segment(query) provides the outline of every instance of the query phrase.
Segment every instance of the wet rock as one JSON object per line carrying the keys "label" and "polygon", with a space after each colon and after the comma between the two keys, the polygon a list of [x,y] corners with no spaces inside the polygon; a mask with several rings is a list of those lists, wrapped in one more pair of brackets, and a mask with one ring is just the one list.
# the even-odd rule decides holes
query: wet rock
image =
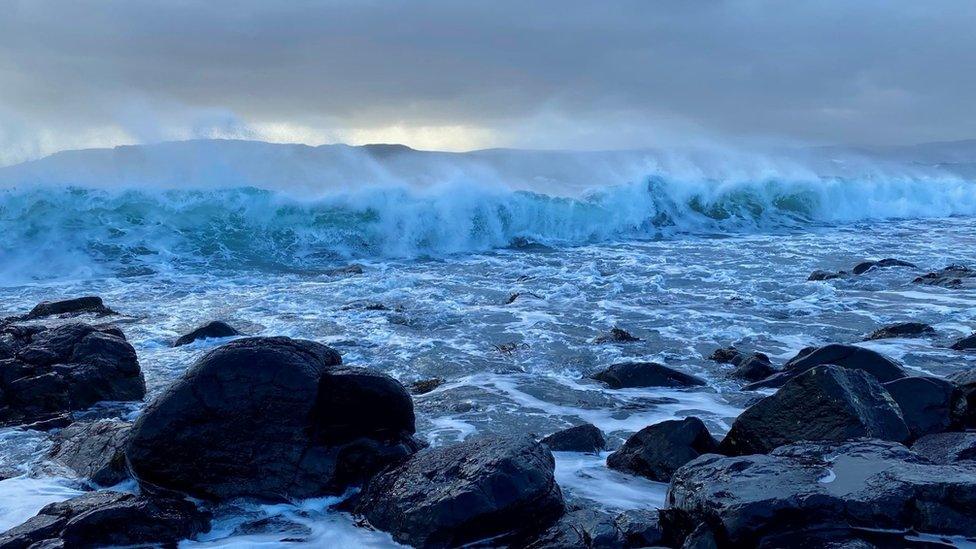
{"label": "wet rock", "polygon": [[807,280],[810,281],[823,281],[844,278],[850,275],[845,271],[832,272],[821,270],[814,270],[809,276]]}
{"label": "wet rock", "polygon": [[702,456],[679,469],[672,478],[667,500],[671,512],[682,514],[687,522],[707,524],[721,547],[793,547],[811,531],[830,531],[852,533],[852,527],[906,532],[912,529],[927,533],[976,535],[976,522],[971,520],[976,494],[976,467],[957,465],[935,465],[897,443],[873,440],[863,440],[843,443],[801,443],[778,448],[769,455],[751,455],[738,457]]}
{"label": "wet rock", "polygon": [[718,452],[718,443],[711,435],[702,421],[695,417],[689,417],[682,420],[670,420],[648,426],[631,436],[622,447],[607,458],[607,466],[613,469],[645,477],[653,481],[668,482],[676,469],[701,455]]}
{"label": "wet rock", "polygon": [[200,339],[221,338],[242,335],[239,331],[223,321],[211,321],[176,339],[173,345],[175,347],[186,345]]}
{"label": "wet rock", "polygon": [[633,547],[670,546],[675,543],[666,534],[662,526],[658,509],[636,509],[626,511],[616,516],[615,521],[624,538],[626,547]]}
{"label": "wet rock", "polygon": [[520,298],[524,299],[525,298],[544,299],[540,296],[532,292],[518,292],[511,294],[504,304],[508,305],[513,303]]}
{"label": "wet rock", "polygon": [[364,274],[364,267],[359,264],[350,264],[343,267],[327,270],[325,274],[332,276],[346,276]]}
{"label": "wet rock", "polygon": [[956,385],[958,392],[958,403],[955,410],[963,427],[970,428],[976,428],[976,368],[957,372],[947,376],[948,380]]}
{"label": "wet rock", "polygon": [[853,274],[858,275],[866,273],[870,271],[882,268],[899,267],[918,268],[915,264],[897,259],[891,258],[888,258],[876,261],[868,261],[860,263],[851,270]]}
{"label": "wet rock", "polygon": [[934,335],[936,332],[934,328],[927,324],[916,322],[905,322],[886,326],[875,331],[866,337],[865,340],[872,340],[892,338],[914,338]]}
{"label": "wet rock", "polygon": [[728,376],[752,382],[763,380],[776,373],[776,371],[767,355],[763,353],[757,352],[751,354],[743,353],[734,347],[721,348],[714,351],[709,358],[713,361],[735,365],[735,369]]}
{"label": "wet rock", "polygon": [[148,406],[135,423],[125,452],[131,471],[145,490],[162,488],[213,500],[246,497],[277,501],[343,493],[349,486],[358,485],[385,465],[404,459],[415,450],[413,404],[405,388],[392,378],[366,368],[342,367],[340,355],[332,349],[314,342],[281,337],[237,339],[204,355],[175,383]]}
{"label": "wet rock", "polygon": [[701,378],[680,372],[660,364],[651,362],[630,362],[615,364],[602,371],[592,375],[591,378],[605,383],[612,389],[639,387],[683,387],[702,386],[706,384]]}
{"label": "wet rock", "polygon": [[608,333],[598,336],[592,341],[597,344],[614,343],[629,343],[642,341],[641,339],[618,327],[613,327]]}
{"label": "wet rock", "polygon": [[976,270],[970,268],[962,265],[951,265],[939,271],[931,272],[913,279],[913,282],[917,284],[930,285],[951,288],[958,288],[962,287],[964,280],[976,277]]}
{"label": "wet rock", "polygon": [[721,445],[723,453],[734,455],[767,453],[779,446],[799,441],[840,441],[866,437],[902,442],[908,439],[910,434],[900,410],[893,399],[875,378],[863,371],[828,365],[819,366],[807,371],[788,382],[774,394],[747,408],[735,421]]}
{"label": "wet rock", "polygon": [[86,313],[93,313],[99,316],[105,316],[119,314],[104,305],[102,298],[95,296],[86,296],[82,297],[52,302],[47,301],[39,303],[22,318],[30,320],[59,315],[74,315]]}
{"label": "wet rock", "polygon": [[809,347],[802,350],[793,358],[784,365],[783,371],[763,380],[743,386],[743,390],[754,390],[759,388],[780,387],[789,380],[819,365],[830,364],[864,371],[872,375],[883,383],[904,377],[908,377],[908,373],[896,362],[888,357],[872,350],[852,345],[838,344],[830,344],[819,348]]}
{"label": "wet rock", "polygon": [[[551,527],[524,545],[528,549],[554,549],[577,548],[622,549],[628,547],[625,537],[613,516],[608,513],[591,509],[580,509],[568,512],[564,515]],[[524,546],[521,542],[517,546]]]}
{"label": "wet rock", "polygon": [[976,331],[970,335],[955,342],[951,347],[952,349],[957,350],[976,350]]}
{"label": "wet rock", "polygon": [[738,349],[733,346],[728,346],[730,347],[719,348],[712,352],[712,353],[709,357],[710,360],[721,363],[733,363],[736,361],[740,360],[743,355]]}
{"label": "wet rock", "polygon": [[947,432],[927,435],[918,439],[911,447],[912,451],[935,463],[942,464],[948,464],[966,461],[976,461],[976,432]]}
{"label": "wet rock", "polygon": [[942,379],[931,377],[907,377],[883,384],[885,388],[898,405],[911,434],[912,439],[931,433],[941,432],[951,428],[956,420],[953,408],[958,398],[954,384]]}
{"label": "wet rock", "polygon": [[588,452],[595,453],[603,450],[606,446],[606,440],[601,430],[592,424],[583,424],[559,431],[543,438],[540,442],[553,451]]}
{"label": "wet rock", "polygon": [[[554,459],[546,447],[525,436],[485,436],[469,439],[456,445],[422,450],[405,462],[374,477],[365,488],[358,508],[372,526],[390,533],[397,542],[420,547],[452,547],[484,539],[502,536],[524,536],[558,518],[564,507],[562,495],[553,475]],[[505,544],[499,539],[494,539],[493,544]]]}
{"label": "wet rock", "polygon": [[88,423],[75,423],[61,430],[55,437],[54,445],[49,454],[51,459],[67,467],[80,476],[91,480],[97,484],[108,486],[116,484],[129,477],[125,462],[124,449],[132,423],[113,420],[100,420]]}
{"label": "wet rock", "polygon": [[156,498],[128,493],[99,491],[45,506],[34,518],[0,535],[0,549],[15,549],[31,547],[96,547],[117,546],[174,545],[179,541],[209,530],[210,514],[200,510],[192,503],[182,499],[170,498]]}
{"label": "wet rock", "polygon": [[410,392],[417,395],[420,395],[428,393],[436,389],[445,383],[445,380],[441,378],[433,378],[431,379],[421,380],[411,383],[410,388]]}
{"label": "wet rock", "polygon": [[96,327],[81,323],[70,323],[51,328],[23,329],[17,326],[6,326],[3,331],[15,357],[0,361],[0,426],[6,426],[42,422],[62,416],[69,412],[85,409],[100,401],[141,400],[145,394],[145,384],[134,349],[125,339],[121,331],[113,327]]}

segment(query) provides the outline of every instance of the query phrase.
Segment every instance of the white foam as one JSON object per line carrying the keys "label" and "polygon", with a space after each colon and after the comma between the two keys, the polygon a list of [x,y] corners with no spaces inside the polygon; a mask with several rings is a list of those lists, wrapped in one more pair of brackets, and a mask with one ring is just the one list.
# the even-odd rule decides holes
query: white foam
{"label": "white foam", "polygon": [[77,483],[68,479],[50,478],[31,478],[26,475],[0,480],[0,526],[0,533],[24,522],[34,516],[42,508],[48,504],[66,500],[84,493],[74,487]]}

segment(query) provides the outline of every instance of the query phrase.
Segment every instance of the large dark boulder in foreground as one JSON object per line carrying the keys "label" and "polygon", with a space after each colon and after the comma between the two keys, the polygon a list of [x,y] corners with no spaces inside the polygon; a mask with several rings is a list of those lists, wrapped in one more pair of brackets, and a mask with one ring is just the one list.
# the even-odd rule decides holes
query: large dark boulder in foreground
{"label": "large dark boulder in foreground", "polygon": [[914,338],[935,335],[936,331],[933,327],[927,324],[918,322],[904,322],[883,327],[866,336],[865,340],[873,340],[895,338]]}
{"label": "large dark boulder in foreground", "polygon": [[827,364],[840,366],[850,369],[862,370],[870,374],[883,383],[904,377],[909,375],[898,363],[886,356],[871,350],[853,345],[837,344],[830,344],[819,348],[805,348],[784,365],[783,371],[763,380],[744,386],[743,390],[752,390],[771,387],[780,387],[789,380],[817,366]]}
{"label": "large dark boulder in foreground", "polygon": [[976,432],[947,432],[927,435],[917,440],[911,447],[912,451],[935,463],[946,464],[967,461],[972,461],[976,466]]}
{"label": "large dark boulder in foreground", "polygon": [[40,303],[24,316],[23,319],[30,320],[42,318],[57,315],[74,315],[88,313],[93,313],[99,316],[105,316],[119,314],[104,305],[102,298],[95,296],[85,296],[83,297],[51,302],[47,301]]}
{"label": "large dark boulder in foreground", "polygon": [[186,345],[201,339],[220,338],[242,335],[239,331],[223,321],[212,321],[194,329],[190,332],[179,337],[173,344],[174,347]]}
{"label": "large dark boulder in foreground", "polygon": [[951,348],[955,350],[976,350],[976,331],[974,333],[957,341],[951,345]]}
{"label": "large dark boulder in foreground", "polygon": [[74,411],[85,409],[100,401],[141,400],[145,394],[145,384],[135,351],[118,328],[111,327],[97,327],[82,323],[70,323],[51,328],[37,327],[9,326],[3,327],[3,339],[11,356],[0,361],[0,426],[19,425],[42,421]]}
{"label": "large dark boulder in foreground", "polygon": [[953,373],[946,378],[957,386],[959,401],[956,412],[959,416],[960,421],[963,427],[970,428],[976,428],[976,368]]}
{"label": "large dark boulder in foreground", "polygon": [[543,438],[540,442],[554,451],[587,452],[596,453],[606,448],[606,440],[601,430],[592,424],[583,424],[559,431]]}
{"label": "large dark boulder in foreground", "polygon": [[897,404],[878,381],[864,371],[848,369],[836,366],[818,366],[791,380],[774,394],[761,400],[748,408],[736,419],[721,445],[723,453],[730,455],[767,453],[779,446],[800,441],[841,441],[864,437],[902,442],[909,439],[910,433]]}
{"label": "large dark boulder in foreground", "polygon": [[918,284],[938,286],[952,289],[963,287],[964,280],[976,277],[976,270],[970,268],[962,265],[950,265],[939,271],[931,272],[913,279],[914,283]]}
{"label": "large dark boulder in foreground", "polygon": [[350,486],[358,485],[381,468],[415,452],[413,402],[400,382],[370,369],[342,367],[339,353],[319,343],[282,337],[240,339],[213,350],[198,360],[185,375],[145,409],[134,425],[126,451],[130,469],[145,490],[164,488],[215,501],[242,496],[276,501],[342,493]]}
{"label": "large dark boulder in foreground", "polygon": [[111,486],[129,478],[125,460],[124,449],[132,424],[128,422],[106,419],[92,422],[79,422],[62,429],[55,437],[53,446],[49,454],[52,460],[63,465],[82,477],[104,486]]}
{"label": "large dark boulder in foreground", "polygon": [[562,514],[564,506],[561,492],[554,478],[554,459],[547,448],[526,436],[485,436],[471,439],[455,445],[422,450],[405,462],[374,477],[364,490],[358,509],[372,526],[390,533],[397,542],[420,547],[452,547],[484,539],[510,536],[522,537],[534,529],[542,529]]}
{"label": "large dark boulder in foreground", "polygon": [[[859,538],[858,528],[869,529],[887,539],[886,547],[911,546],[902,538],[910,530],[938,534],[974,536],[976,532],[976,467],[961,465],[935,465],[897,443],[873,440],[863,440],[844,443],[803,443],[781,447],[770,454],[733,457],[705,455],[680,468],[673,477],[667,498],[670,513],[691,524],[704,524],[712,532],[719,547],[794,547],[815,533],[834,542]],[[818,542],[815,547],[830,546]]]}
{"label": "large dark boulder in foreground", "polygon": [[615,364],[591,376],[591,378],[605,383],[612,389],[642,387],[683,387],[702,386],[707,383],[700,378],[678,371],[657,363],[649,362],[630,362]]}
{"label": "large dark boulder in foreground", "polygon": [[0,536],[0,549],[18,549],[30,547],[60,547],[69,548],[119,546],[175,545],[179,541],[209,530],[210,514],[200,510],[191,502],[175,498],[156,498],[128,493],[99,491],[90,493],[64,501],[47,505],[34,517]]}
{"label": "large dark boulder in foreground", "polygon": [[905,261],[893,258],[887,258],[875,261],[866,261],[859,264],[852,268],[852,273],[856,275],[864,274],[870,271],[882,268],[899,267],[918,268],[915,264]]}
{"label": "large dark boulder in foreground", "polygon": [[953,412],[958,401],[957,390],[953,384],[943,379],[932,377],[907,377],[885,383],[884,387],[899,406],[913,439],[927,434],[939,432],[952,428],[957,420],[957,414]]}
{"label": "large dark boulder in foreground", "polygon": [[682,420],[669,420],[648,426],[631,436],[622,447],[607,458],[607,466],[613,469],[642,476],[655,481],[668,482],[673,472],[686,463],[703,454],[718,452],[718,444],[701,420],[695,417],[689,417]]}

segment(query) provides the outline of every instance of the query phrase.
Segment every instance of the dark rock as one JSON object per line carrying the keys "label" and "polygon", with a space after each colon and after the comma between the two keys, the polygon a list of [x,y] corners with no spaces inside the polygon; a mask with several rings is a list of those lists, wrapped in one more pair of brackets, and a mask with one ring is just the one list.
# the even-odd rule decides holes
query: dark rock
{"label": "dark rock", "polygon": [[946,378],[957,386],[958,394],[958,402],[955,406],[955,410],[963,427],[970,428],[976,428],[976,368],[962,371],[951,374]]}
{"label": "dark rock", "polygon": [[952,349],[957,350],[976,350],[976,331],[970,335],[955,342],[951,347]]}
{"label": "dark rock", "polygon": [[326,274],[332,276],[339,276],[358,275],[364,273],[364,267],[359,264],[350,264],[343,267],[331,269],[326,271]]}
{"label": "dark rock", "polygon": [[845,271],[840,271],[835,273],[821,270],[814,270],[809,276],[807,280],[810,281],[823,281],[844,278],[848,276],[848,273]]}
{"label": "dark rock", "polygon": [[[564,505],[561,492],[553,477],[554,461],[549,449],[527,437],[484,436],[470,439],[456,445],[422,450],[405,462],[374,477],[365,487],[358,509],[374,527],[389,532],[399,543],[427,547],[451,547],[498,536],[524,536],[532,530],[544,528],[562,514]],[[495,539],[492,544],[504,545],[501,540]]]}
{"label": "dark rock", "polygon": [[976,432],[947,432],[927,435],[918,439],[911,447],[912,451],[935,463],[942,464],[948,464],[965,461],[976,461]]}
{"label": "dark rock", "polygon": [[164,488],[208,499],[247,497],[276,501],[342,493],[350,486],[357,485],[386,465],[401,460],[415,451],[413,405],[408,393],[399,382],[370,369],[341,367],[341,357],[331,348],[309,341],[272,337],[239,339],[211,351],[198,360],[185,375],[146,408],[133,427],[126,453],[131,472],[145,489]]}
{"label": "dark rock", "polygon": [[594,339],[594,343],[600,344],[609,343],[629,343],[641,341],[641,339],[618,327],[614,327],[607,333],[599,336]]}
{"label": "dark rock", "polygon": [[737,364],[735,369],[729,376],[751,382],[756,382],[767,378],[775,374],[776,370],[769,361],[768,358],[764,359],[764,355],[757,353],[755,355],[747,357]]}
{"label": "dark rock", "polygon": [[928,434],[944,431],[952,427],[956,418],[952,408],[957,400],[955,385],[942,379],[931,377],[907,377],[886,383],[884,387],[898,405],[911,434],[912,439]]}
{"label": "dark rock", "polygon": [[721,445],[723,453],[734,455],[767,453],[779,446],[799,441],[840,441],[863,437],[868,437],[902,442],[908,439],[910,434],[898,406],[877,380],[865,372],[830,365],[816,367],[789,381],[774,394],[747,408],[735,421]]}
{"label": "dark rock", "polygon": [[544,299],[540,296],[532,292],[517,292],[512,294],[511,294],[505,303],[506,305],[514,303],[517,300],[521,298],[525,298]]}
{"label": "dark rock", "polygon": [[57,315],[70,315],[88,313],[94,313],[100,316],[105,316],[119,314],[104,305],[103,301],[100,297],[94,296],[86,296],[77,298],[51,302],[46,301],[38,304],[28,313],[22,318],[29,320],[47,317]]}
{"label": "dark rock", "polygon": [[960,288],[963,284],[963,280],[976,277],[976,270],[970,268],[962,265],[951,265],[939,271],[931,272],[913,279],[914,283],[918,284],[939,286],[949,288]]}
{"label": "dark rock", "polygon": [[721,363],[732,363],[735,361],[740,360],[743,355],[738,349],[732,346],[716,349],[709,357],[710,360]]}
{"label": "dark rock", "polygon": [[854,540],[859,537],[853,529],[889,530],[888,536],[903,535],[911,530],[944,535],[976,535],[976,521],[971,520],[976,502],[976,467],[959,465],[934,465],[897,443],[871,440],[841,443],[803,443],[781,447],[770,454],[735,457],[705,455],[680,468],[672,478],[667,498],[670,513],[683,514],[688,523],[707,524],[720,547],[793,547],[811,531],[823,530],[846,531]]}
{"label": "dark rock", "polygon": [[917,268],[916,265],[908,262],[892,258],[887,258],[876,261],[868,261],[860,263],[852,269],[852,273],[856,275],[860,275],[879,268],[902,267]]}
{"label": "dark rock", "polygon": [[410,391],[414,394],[420,395],[428,393],[434,390],[444,384],[445,380],[441,378],[433,378],[431,379],[416,381],[410,385]]}
{"label": "dark rock", "polygon": [[743,386],[743,390],[754,390],[759,388],[780,387],[789,380],[816,366],[827,364],[835,365],[850,369],[862,370],[872,375],[883,383],[895,380],[909,375],[898,363],[884,355],[868,349],[852,345],[838,344],[831,344],[818,348],[809,347],[804,349],[784,365],[784,370],[763,380]]}
{"label": "dark rock", "polygon": [[929,325],[924,323],[914,322],[905,322],[886,326],[875,331],[866,337],[865,340],[873,340],[891,338],[911,338],[935,335],[936,331]]}
{"label": "dark rock", "polygon": [[607,466],[613,469],[642,476],[655,481],[667,482],[679,467],[703,454],[718,452],[718,443],[711,435],[702,421],[696,417],[689,417],[682,420],[670,420],[648,426],[631,436],[622,447],[607,458]]}
{"label": "dark rock", "polygon": [[100,485],[109,486],[116,484],[129,477],[125,462],[124,448],[132,423],[110,420],[100,420],[89,423],[75,423],[60,431],[55,437],[55,442],[49,454],[51,459],[66,466],[82,477],[87,478]]}
{"label": "dark rock", "polygon": [[0,549],[12,549],[62,546],[67,548],[171,544],[209,530],[210,514],[199,510],[189,501],[173,498],[155,498],[128,493],[99,491],[90,493],[64,501],[47,505],[34,517],[0,536]]}
{"label": "dark rock", "polygon": [[222,338],[240,335],[243,334],[223,321],[211,321],[176,339],[173,345],[175,347],[186,345],[200,339],[217,338]]}
{"label": "dark rock", "polygon": [[658,363],[648,362],[630,362],[615,364],[602,371],[592,375],[591,378],[605,383],[612,389],[638,387],[681,387],[702,386],[707,383],[700,378],[674,370]]}
{"label": "dark rock", "polygon": [[603,450],[606,446],[606,441],[601,430],[592,424],[583,424],[559,431],[543,438],[540,442],[554,451],[586,452],[595,453]]}
{"label": "dark rock", "polygon": [[658,509],[637,509],[625,511],[616,516],[615,521],[624,538],[626,547],[648,547],[660,545],[671,545],[675,542],[669,539],[662,526]]}
{"label": "dark rock", "polygon": [[[529,542],[523,545],[528,549],[559,549],[574,548],[625,549],[628,545],[625,538],[613,516],[605,512],[589,509],[581,509],[568,512],[564,515],[552,526]],[[519,546],[523,546],[522,542],[517,544]]]}
{"label": "dark rock", "polygon": [[48,421],[72,411],[83,410],[100,401],[141,400],[145,394],[145,384],[135,351],[116,327],[96,327],[81,323],[70,323],[48,329],[22,330],[13,325],[3,328],[16,357],[0,361],[0,426],[5,426]]}
{"label": "dark rock", "polygon": [[682,545],[682,549],[718,549],[719,546],[714,533],[706,523],[702,523],[689,534]]}

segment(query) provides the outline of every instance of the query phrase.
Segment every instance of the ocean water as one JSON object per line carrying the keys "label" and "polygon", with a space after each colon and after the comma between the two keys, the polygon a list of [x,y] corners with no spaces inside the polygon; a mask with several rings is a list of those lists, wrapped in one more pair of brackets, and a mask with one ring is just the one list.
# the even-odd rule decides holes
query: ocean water
{"label": "ocean water", "polygon": [[[935,326],[937,337],[857,343],[893,356],[918,373],[941,375],[976,365],[976,357],[947,349],[951,342],[976,330],[976,290],[914,285],[913,277],[955,262],[976,266],[976,197],[971,182],[945,175],[691,180],[654,174],[632,181],[558,194],[451,183],[423,186],[369,186],[301,198],[277,188],[239,187],[197,189],[14,185],[0,190],[0,316],[23,313],[38,301],[97,293],[124,316],[116,319],[138,352],[152,399],[206,351],[227,340],[210,340],[172,349],[171,340],[206,320],[224,319],[250,335],[284,335],[323,341],[341,352],[346,363],[375,367],[407,383],[438,377],[447,382],[428,394],[415,396],[418,435],[437,446],[485,432],[526,432],[542,436],[585,420],[603,429],[615,447],[635,431],[658,421],[696,415],[719,436],[753,397],[726,376],[731,367],[706,360],[715,347],[731,345],[767,353],[780,364],[806,345],[861,341],[864,335],[887,323],[918,320]],[[325,498],[285,505],[231,504],[220,511],[213,531],[187,547],[266,547],[302,539],[310,546],[394,547],[388,535],[358,528],[348,516],[327,510],[336,500]],[[82,484],[51,471],[43,458],[49,441],[42,433],[0,429],[0,488],[0,531],[27,518],[45,504],[75,495]],[[556,453],[556,476],[569,500],[612,510],[661,506],[667,486],[607,470],[606,455]],[[609,390],[585,376],[621,360],[653,360],[708,379],[707,388]],[[843,280],[806,282],[810,271],[848,269],[862,260],[895,257],[918,264],[920,269],[891,268]],[[634,344],[596,344],[593,339],[616,325],[642,339]],[[270,517],[264,530],[246,527],[251,520]],[[141,406],[129,404],[122,413],[134,418]],[[361,265],[362,273],[342,269],[352,264]]]}

